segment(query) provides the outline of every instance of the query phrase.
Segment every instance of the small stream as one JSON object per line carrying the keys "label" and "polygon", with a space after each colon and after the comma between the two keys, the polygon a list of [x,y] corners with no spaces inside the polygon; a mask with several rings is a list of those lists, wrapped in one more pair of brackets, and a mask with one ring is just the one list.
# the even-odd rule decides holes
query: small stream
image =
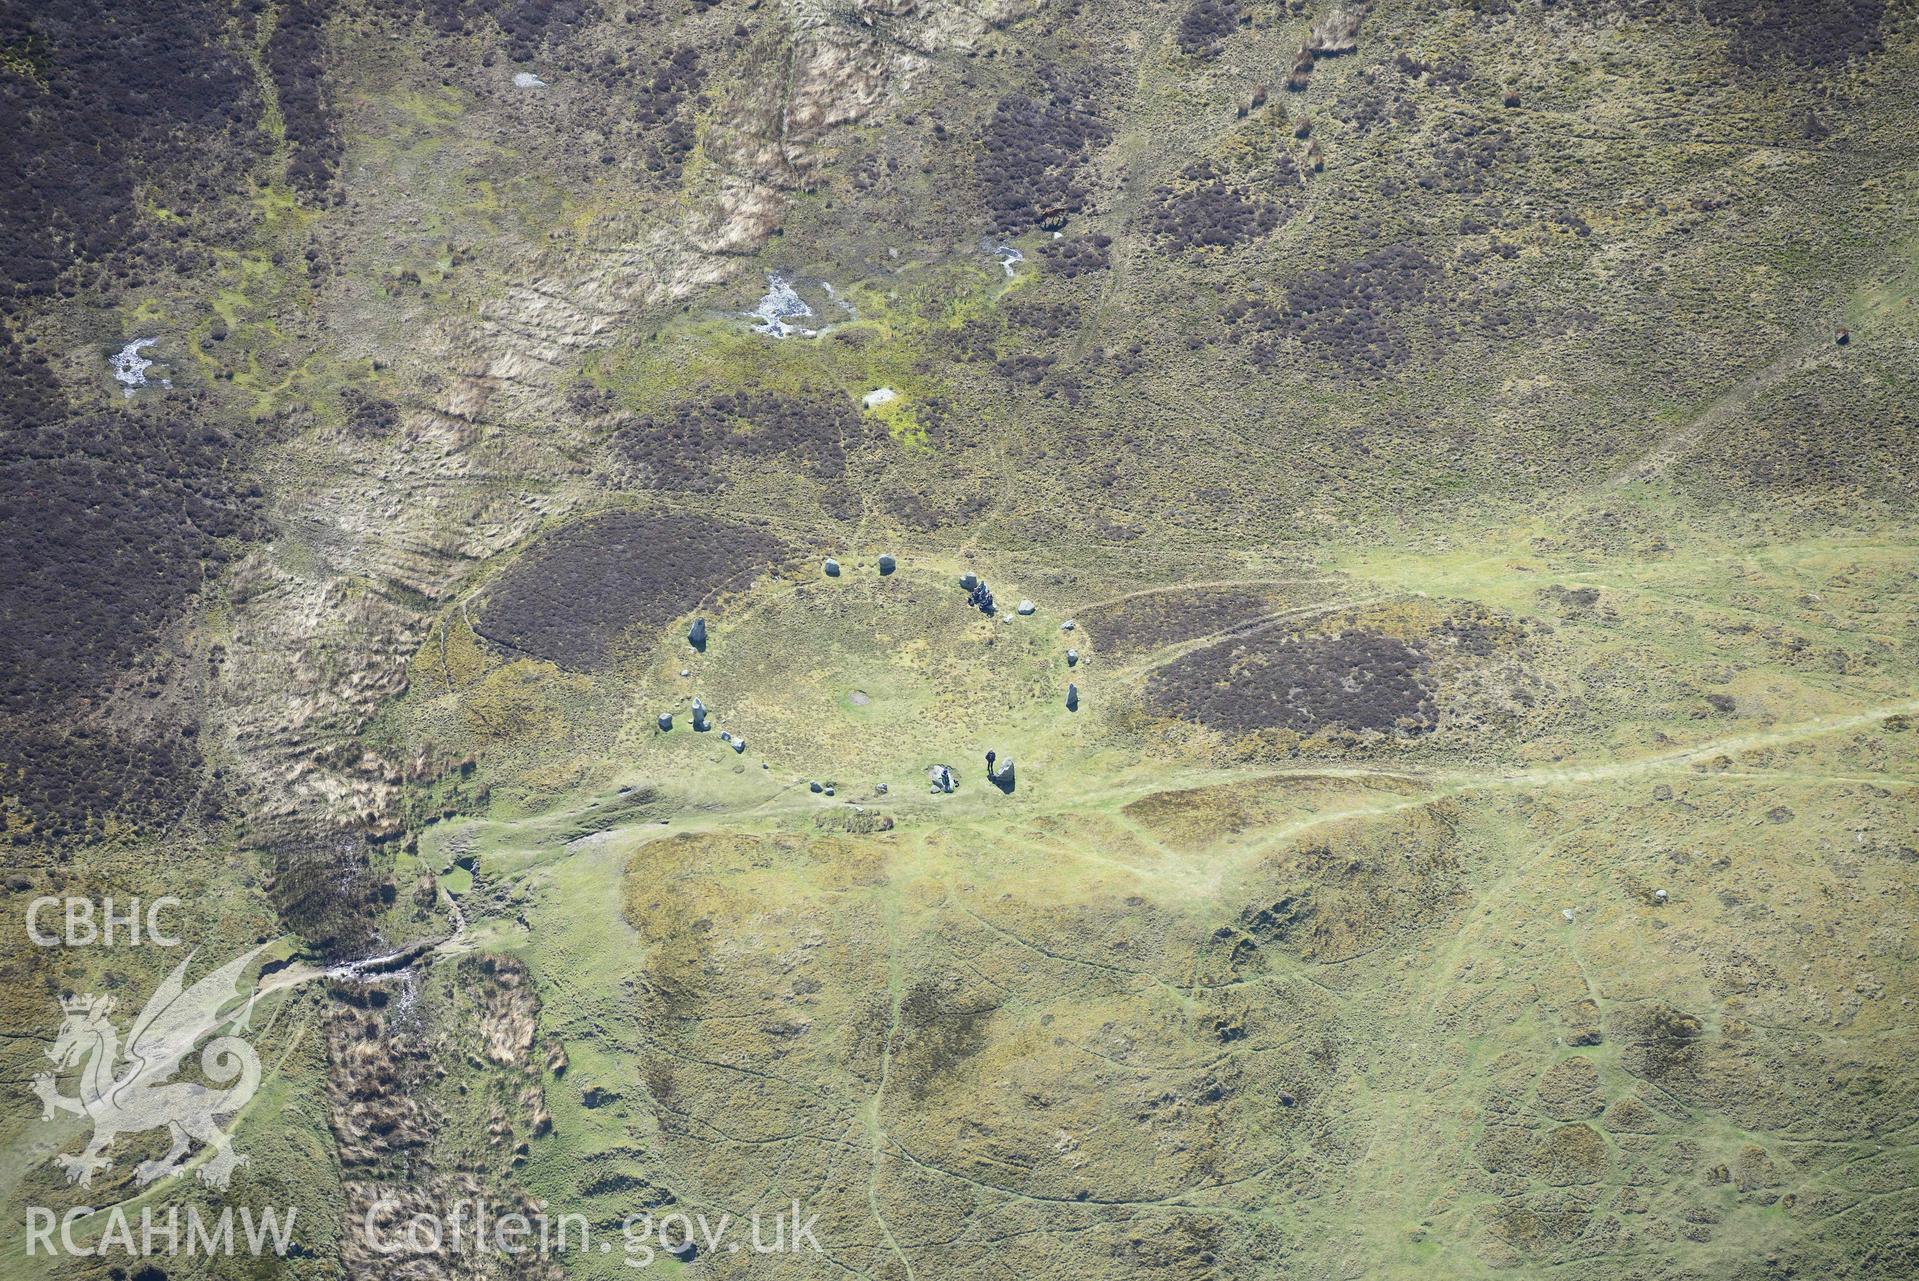
{"label": "small stream", "polygon": [[459,902],[449,896],[452,932],[438,939],[420,940],[393,951],[355,961],[341,962],[321,969],[303,964],[292,965],[261,977],[253,1001],[269,993],[320,978],[341,982],[376,982],[410,971],[417,963],[457,950],[466,938],[467,920]]}
{"label": "small stream", "polygon": [[[125,396],[131,398],[138,389],[150,383],[146,373],[156,362],[142,357],[140,353],[158,342],[157,336],[132,340],[110,359],[114,379],[123,386]],[[160,386],[170,388],[171,380],[163,377],[158,380]]]}
{"label": "small stream", "polygon": [[998,241],[991,237],[985,237],[980,243],[981,250],[995,258],[1000,264],[1007,278],[1012,279],[1016,274],[1016,265],[1026,260],[1019,249],[1008,242]]}
{"label": "small stream", "polygon": [[334,965],[322,972],[329,979],[349,981],[380,978],[411,967],[415,962],[429,956],[452,950],[463,940],[467,929],[465,914],[458,901],[449,895],[450,919],[453,925],[453,932],[438,940],[422,940],[387,954]]}
{"label": "small stream", "polygon": [[800,322],[821,319],[821,313],[802,296],[799,287],[803,284],[810,289],[816,286],[824,296],[823,301],[843,311],[847,320],[858,319],[853,306],[839,296],[829,281],[804,282],[784,273],[768,273],[768,290],[754,310],[744,314],[761,322],[753,326],[754,331],[780,338],[795,337],[816,338],[828,332],[843,320],[809,326]]}

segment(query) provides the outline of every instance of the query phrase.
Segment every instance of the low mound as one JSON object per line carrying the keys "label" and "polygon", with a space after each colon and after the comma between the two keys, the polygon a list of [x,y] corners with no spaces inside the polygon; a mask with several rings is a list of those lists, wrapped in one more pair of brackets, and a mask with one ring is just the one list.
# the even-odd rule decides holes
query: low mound
{"label": "low mound", "polygon": [[1240,970],[1256,971],[1267,952],[1318,963],[1340,963],[1441,925],[1463,900],[1464,869],[1458,836],[1459,810],[1443,800],[1390,817],[1322,826],[1319,839],[1274,852],[1264,865],[1261,896],[1245,905],[1230,939]]}
{"label": "low mound", "polygon": [[720,589],[744,584],[785,551],[783,543],[762,530],[682,516],[611,513],[573,523],[538,538],[492,588],[476,631],[488,640],[577,671],[603,667],[617,638],[635,628],[657,629],[691,609]]}

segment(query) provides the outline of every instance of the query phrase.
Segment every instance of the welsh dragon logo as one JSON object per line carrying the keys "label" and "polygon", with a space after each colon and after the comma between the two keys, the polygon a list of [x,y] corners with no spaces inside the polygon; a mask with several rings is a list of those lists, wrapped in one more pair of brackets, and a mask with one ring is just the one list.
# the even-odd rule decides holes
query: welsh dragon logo
{"label": "welsh dragon logo", "polygon": [[[64,1022],[47,1053],[61,1073],[79,1067],[79,1096],[69,1098],[58,1093],[58,1073],[43,1072],[32,1083],[43,1105],[43,1119],[52,1119],[57,1109],[90,1118],[95,1133],[81,1152],[54,1156],[70,1183],[88,1186],[96,1172],[113,1165],[107,1153],[119,1136],[166,1127],[172,1144],[164,1156],[138,1164],[135,1177],[142,1186],[182,1171],[195,1141],[214,1152],[197,1174],[209,1186],[223,1189],[248,1157],[236,1153],[221,1121],[237,1113],[255,1093],[262,1077],[259,1059],[253,1049],[233,1033],[244,1030],[255,999],[238,992],[238,980],[264,946],[242,955],[187,988],[184,981],[191,954],[172,971],[135,1019],[123,1046],[111,1015],[116,1003],[112,996],[81,995],[63,998]],[[207,1084],[170,1080],[195,1046],[211,1035],[198,1059]]]}

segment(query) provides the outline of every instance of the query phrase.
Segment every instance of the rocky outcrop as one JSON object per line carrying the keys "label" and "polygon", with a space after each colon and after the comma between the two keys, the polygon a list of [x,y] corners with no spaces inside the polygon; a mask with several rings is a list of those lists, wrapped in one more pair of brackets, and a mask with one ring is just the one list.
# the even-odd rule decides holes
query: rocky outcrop
{"label": "rocky outcrop", "polygon": [[[579,359],[637,317],[721,283],[776,230],[786,202],[834,155],[835,135],[902,91],[934,52],[969,46],[990,22],[1013,14],[908,0],[833,4],[797,0],[758,32],[746,57],[755,70],[717,110],[702,139],[709,170],[674,216],[651,222],[614,212],[530,256],[512,281],[471,313],[453,315],[422,331],[412,352],[388,353],[428,394],[404,410],[399,432],[345,455],[332,438],[283,450],[284,473],[301,478],[269,499],[279,541],[242,562],[229,579],[233,634],[214,719],[242,769],[259,840],[294,865],[288,884],[332,886],[325,896],[297,889],[280,902],[352,902],[365,898],[366,860],[351,838],[382,840],[402,835],[401,787],[392,765],[369,753],[338,754],[406,684],[406,664],[428,633],[431,618],[458,598],[475,566],[524,541],[551,516],[579,500],[577,446],[596,426],[591,411],[556,426],[551,408]],[[292,916],[289,925],[347,949],[356,944],[350,921]],[[350,154],[341,171],[350,188],[354,171]],[[502,486],[499,474],[532,479]]]}

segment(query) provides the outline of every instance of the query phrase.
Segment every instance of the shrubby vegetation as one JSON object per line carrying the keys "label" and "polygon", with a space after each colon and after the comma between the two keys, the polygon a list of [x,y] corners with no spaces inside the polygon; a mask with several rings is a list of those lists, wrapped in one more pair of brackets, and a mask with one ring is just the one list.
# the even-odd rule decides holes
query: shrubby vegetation
{"label": "shrubby vegetation", "polygon": [[1040,255],[1047,269],[1071,279],[1081,274],[1107,270],[1111,266],[1110,252],[1113,238],[1103,233],[1069,235],[1041,246]]}
{"label": "shrubby vegetation", "polygon": [[[9,557],[0,592],[7,643],[0,646],[0,787],[14,820],[14,840],[59,845],[107,830],[166,826],[219,801],[203,777],[191,719],[172,710],[171,688],[183,678],[167,661],[135,670],[239,541],[256,531],[258,494],[241,469],[248,441],[217,426],[203,397],[179,391],[158,402],[85,409],[70,402],[40,341],[9,322],[0,343],[0,542]],[[193,272],[210,262],[189,236],[189,219],[233,189],[266,155],[257,88],[247,63],[222,42],[231,15],[226,6],[194,0],[99,3],[0,3],[0,166],[11,176],[0,196],[0,310],[15,319],[43,300],[139,286],[158,271]],[[149,710],[136,718],[103,714],[115,694]],[[164,224],[143,216],[142,199],[173,214]]]}
{"label": "shrubby vegetation", "polygon": [[583,0],[380,0],[383,4],[402,15],[416,14],[444,35],[486,34],[491,26],[504,37],[506,52],[514,62],[530,61],[550,42],[561,41],[594,16],[594,8]]}
{"label": "shrubby vegetation", "polygon": [[619,637],[634,629],[658,629],[727,586],[741,586],[785,552],[780,540],[760,529],[683,516],[661,516],[614,512],[575,522],[545,535],[528,548],[492,588],[476,630],[490,640],[574,670],[594,669],[606,661]]}
{"label": "shrubby vegetation", "polygon": [[[175,822],[198,790],[198,753],[184,728],[165,718],[146,728],[122,729],[89,717],[109,691],[127,682],[134,659],[153,647],[196,591],[223,566],[237,540],[256,532],[258,494],[233,464],[240,443],[202,420],[194,403],[177,396],[163,406],[87,414],[73,413],[32,363],[16,359],[6,374],[5,456],[0,458],[0,545],[8,549],[8,571],[0,577],[0,615],[7,636],[0,659],[0,795],[11,796],[36,838],[51,840],[97,833],[111,817],[138,827]],[[169,679],[164,668],[146,679],[145,698],[160,697]]]}
{"label": "shrubby vegetation", "polygon": [[1289,637],[1271,645],[1229,640],[1199,649],[1155,670],[1148,682],[1148,699],[1158,709],[1232,734],[1275,728],[1310,734],[1326,728],[1387,732],[1415,732],[1433,728],[1437,711],[1422,652],[1395,637],[1350,629],[1335,636]]}
{"label": "shrubby vegetation", "polygon": [[1379,248],[1355,260],[1309,271],[1289,285],[1282,304],[1251,298],[1236,299],[1222,308],[1222,316],[1234,329],[1236,337],[1254,347],[1256,360],[1263,366],[1272,362],[1274,340],[1291,335],[1348,373],[1375,378],[1407,362],[1413,354],[1406,323],[1407,314],[1425,303],[1436,289],[1441,272],[1418,247],[1398,245]]}
{"label": "shrubby vegetation", "polygon": [[763,460],[777,459],[799,464],[808,475],[823,482],[835,482],[844,474],[846,445],[857,442],[868,428],[854,402],[842,395],[827,393],[793,395],[771,392],[739,392],[678,404],[671,412],[642,418],[621,427],[614,435],[614,451],[647,487],[712,492],[724,487],[723,462],[729,457]]}
{"label": "shrubby vegetation", "polygon": [[341,155],[341,139],[326,98],[324,24],[333,8],[317,0],[286,0],[278,6],[272,36],[265,51],[268,70],[273,78],[289,151],[288,180],[295,188],[310,196],[320,196],[328,190]]}
{"label": "shrubby vegetation", "polygon": [[985,202],[996,230],[1014,233],[1057,221],[1084,208],[1087,196],[1081,173],[1093,153],[1110,139],[1110,128],[1099,113],[1090,82],[1049,65],[1040,71],[1041,87],[1035,94],[1011,94],[998,100],[980,139],[980,170]]}
{"label": "shrubby vegetation", "polygon": [[[77,0],[7,1],[0,3],[0,48],[10,52],[9,66],[0,73],[0,170],[9,176],[0,190],[0,305],[102,282],[101,268],[124,280],[139,276],[139,265],[129,254],[150,236],[134,200],[136,186],[150,183],[152,199],[190,204],[230,188],[234,177],[265,155],[256,88],[246,64],[220,42],[228,8],[208,0],[111,0],[103,4]],[[78,265],[90,269],[77,277],[66,273]]]}
{"label": "shrubby vegetation", "polygon": [[[1153,191],[1153,203],[1146,218],[1146,229],[1163,243],[1175,249],[1230,248],[1272,231],[1280,222],[1280,209],[1274,201],[1231,180],[1211,160],[1199,160],[1183,168],[1173,183],[1160,185]],[[1291,170],[1297,181],[1290,157],[1281,156],[1282,170]]]}
{"label": "shrubby vegetation", "polygon": [[1704,0],[1700,12],[1711,23],[1731,30],[1729,57],[1747,70],[1767,71],[1833,67],[1881,48],[1880,32],[1887,7],[1883,0]]}
{"label": "shrubby vegetation", "polygon": [[1177,44],[1182,53],[1205,60],[1218,57],[1225,40],[1242,24],[1242,11],[1237,0],[1192,0],[1177,28]]}

